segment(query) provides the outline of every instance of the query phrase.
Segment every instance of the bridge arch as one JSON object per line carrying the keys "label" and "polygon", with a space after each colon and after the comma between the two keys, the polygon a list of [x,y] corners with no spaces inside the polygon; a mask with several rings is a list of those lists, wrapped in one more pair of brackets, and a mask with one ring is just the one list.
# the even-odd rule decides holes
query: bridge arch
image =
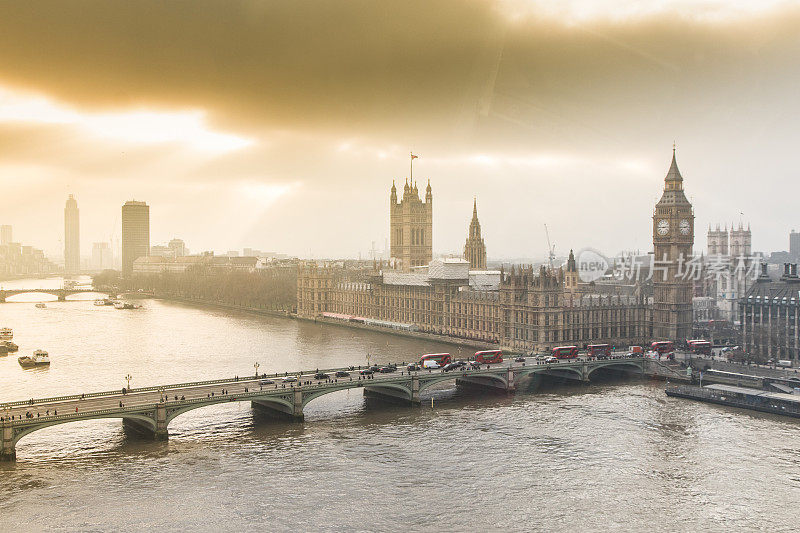
{"label": "bridge arch", "polygon": [[[528,369],[524,369],[519,373],[519,377],[531,377],[537,374],[541,374],[553,377],[559,377],[568,378],[573,377],[579,380],[583,380],[584,376],[582,370],[573,366],[556,367],[542,366],[533,366]],[[564,375],[569,374],[573,376]]]}
{"label": "bridge arch", "polygon": [[389,399],[389,400],[396,399],[398,400],[412,402],[414,398],[409,378],[409,382],[408,386],[401,383],[387,383],[374,386],[370,385],[365,385],[365,389],[379,394]]}
{"label": "bridge arch", "polygon": [[112,414],[98,416],[92,415],[88,415],[84,418],[70,418],[62,420],[48,420],[34,425],[17,428],[12,439],[12,445],[15,446],[20,440],[34,432],[40,430],[50,427],[77,422],[105,419],[132,419],[155,431],[156,427],[156,422],[151,416],[141,413],[110,413]]}
{"label": "bridge arch", "polygon": [[290,409],[294,406],[290,400],[277,396],[266,396],[246,396],[242,397],[230,396],[219,396],[218,400],[215,396],[214,400],[205,399],[201,402],[193,403],[173,408],[167,408],[166,417],[166,425],[169,426],[170,422],[179,416],[188,412],[207,407],[223,404],[246,402],[256,402],[266,404],[272,404]]}
{"label": "bridge arch", "polygon": [[476,375],[469,371],[465,372],[454,371],[446,374],[439,374],[434,378],[430,379],[420,378],[420,392],[436,384],[451,380],[454,381],[461,379],[468,380],[473,383],[479,384],[490,384],[495,387],[499,386],[504,389],[508,387],[508,382],[505,375],[493,374],[478,374]]}
{"label": "bridge arch", "polygon": [[615,361],[611,360],[606,363],[595,366],[587,373],[587,379],[591,379],[592,374],[599,370],[618,370],[632,372],[630,371],[640,372],[642,371],[642,367],[641,363],[626,361]]}
{"label": "bridge arch", "polygon": [[105,292],[94,290],[83,290],[81,291],[69,292],[64,296],[65,300],[70,300],[72,296],[91,294],[106,297],[109,295]]}

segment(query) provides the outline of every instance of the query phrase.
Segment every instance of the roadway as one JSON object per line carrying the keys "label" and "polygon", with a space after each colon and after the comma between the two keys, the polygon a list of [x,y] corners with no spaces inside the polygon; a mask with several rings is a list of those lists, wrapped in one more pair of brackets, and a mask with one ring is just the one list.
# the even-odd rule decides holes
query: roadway
{"label": "roadway", "polygon": [[[330,375],[328,380],[314,378],[315,371],[294,372],[285,374],[294,377],[299,381],[292,383],[283,383],[284,375],[271,374],[266,376],[238,378],[193,384],[177,384],[131,390],[123,395],[122,390],[101,395],[89,394],[66,397],[37,399],[23,403],[0,404],[0,417],[7,421],[10,416],[13,420],[32,421],[45,419],[50,416],[77,415],[111,409],[120,409],[120,401],[123,408],[150,407],[163,401],[168,405],[189,400],[226,398],[234,402],[237,395],[259,391],[265,392],[298,389],[308,391],[328,384],[353,382],[353,386],[367,385],[377,385],[383,382],[392,382],[409,375],[402,363],[396,372],[388,373],[376,372],[370,376],[361,376],[358,369],[354,370],[343,368],[319,370]],[[584,356],[552,363],[537,362],[534,358],[527,358],[525,363],[507,359],[502,363],[481,366],[479,370],[463,369],[450,371],[454,378],[458,375],[475,375],[487,370],[496,371],[511,368],[521,368],[532,365],[556,369],[563,365],[573,364],[588,361]],[[426,375],[447,374],[441,369],[424,369],[413,373],[420,376]],[[351,376],[336,378],[335,372],[342,370],[349,372]],[[260,385],[264,379],[273,380],[272,384]]]}

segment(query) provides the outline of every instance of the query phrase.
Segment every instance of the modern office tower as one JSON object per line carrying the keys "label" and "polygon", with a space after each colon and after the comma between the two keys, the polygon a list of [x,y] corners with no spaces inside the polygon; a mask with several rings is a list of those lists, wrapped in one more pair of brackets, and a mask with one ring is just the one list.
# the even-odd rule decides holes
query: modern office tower
{"label": "modern office tower", "polygon": [[174,238],[168,243],[168,248],[174,252],[175,257],[182,257],[188,255],[185,243],[182,239]]}
{"label": "modern office tower", "polygon": [[793,229],[790,234],[790,243],[789,252],[795,261],[800,259],[800,232],[795,232]]}
{"label": "modern office tower", "polygon": [[64,213],[64,229],[65,233],[64,246],[65,272],[69,274],[74,274],[80,272],[80,249],[79,226],[79,210],[74,196],[70,194],[66,202]]}
{"label": "modern office tower", "polygon": [[149,207],[145,202],[132,200],[125,203],[122,207],[122,276],[130,276],[133,271],[133,263],[137,258],[149,256],[150,248],[149,217]]}
{"label": "modern office tower", "polygon": [[92,260],[91,265],[93,270],[104,270],[113,268],[113,256],[111,247],[108,242],[94,242],[92,250]]}
{"label": "modern office tower", "polygon": [[0,245],[6,245],[12,242],[12,225],[0,225]]}

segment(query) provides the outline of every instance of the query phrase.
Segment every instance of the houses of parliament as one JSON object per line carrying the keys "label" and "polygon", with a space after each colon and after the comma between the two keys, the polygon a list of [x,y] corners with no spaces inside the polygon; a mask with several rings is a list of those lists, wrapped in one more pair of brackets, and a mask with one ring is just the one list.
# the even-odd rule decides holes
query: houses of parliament
{"label": "houses of parliament", "polygon": [[656,260],[667,266],[654,278],[651,291],[641,283],[582,283],[573,252],[561,267],[512,266],[508,269],[487,270],[486,250],[475,202],[462,257],[433,258],[433,192],[429,181],[422,201],[416,182],[406,182],[400,202],[393,182],[390,192],[390,222],[391,262],[385,263],[305,262],[298,266],[297,311],[300,317],[363,321],[378,326],[439,335],[495,345],[517,351],[545,351],[560,345],[607,343],[619,347],[663,340],[685,341],[691,334],[692,282],[676,276],[674,264],[691,255],[694,227],[693,210],[683,191],[683,182],[674,155],[665,180],[663,195],[653,210],[653,241]]}

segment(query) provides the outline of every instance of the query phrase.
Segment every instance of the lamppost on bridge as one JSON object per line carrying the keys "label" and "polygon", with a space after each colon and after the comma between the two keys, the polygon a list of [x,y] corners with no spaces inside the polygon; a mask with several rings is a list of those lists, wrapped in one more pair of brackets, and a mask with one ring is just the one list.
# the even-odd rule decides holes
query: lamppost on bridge
{"label": "lamppost on bridge", "polygon": [[258,370],[259,366],[260,366],[258,362],[256,362],[254,363],[255,373],[255,377],[258,378]]}
{"label": "lamppost on bridge", "polygon": [[129,372],[125,377],[124,379],[126,380],[127,384],[127,386],[126,391],[130,391],[130,382],[132,378],[132,377]]}

